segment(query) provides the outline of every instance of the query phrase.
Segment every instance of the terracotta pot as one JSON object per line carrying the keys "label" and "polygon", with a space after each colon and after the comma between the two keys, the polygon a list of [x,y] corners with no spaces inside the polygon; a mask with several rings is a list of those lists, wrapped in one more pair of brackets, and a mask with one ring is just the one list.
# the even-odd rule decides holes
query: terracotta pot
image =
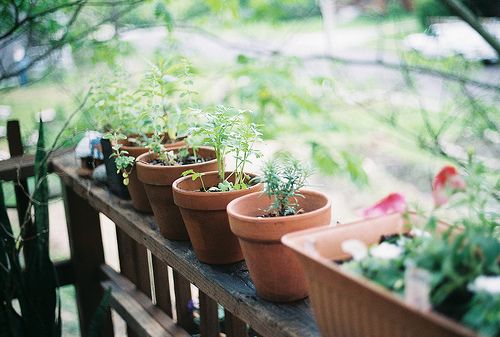
{"label": "terracotta pot", "polygon": [[[282,239],[283,243],[292,249],[299,258],[307,276],[311,301],[322,337],[335,337],[339,336],[360,337],[370,336],[387,337],[399,336],[412,337],[424,336],[429,337],[476,336],[472,331],[435,312],[419,310],[406,303],[398,296],[366,279],[345,271],[333,260],[342,260],[349,256],[341,250],[341,243],[348,239],[358,239],[368,244],[378,243],[382,235],[400,233],[409,231],[402,214],[393,214],[344,225],[306,230],[286,235]],[[446,229],[446,224],[440,223],[439,228]]]}
{"label": "terracotta pot", "polygon": [[307,297],[308,291],[304,274],[298,260],[290,249],[284,246],[280,240],[282,236],[288,233],[304,229],[328,225],[331,220],[331,204],[327,196],[321,193],[308,190],[300,191],[306,198],[299,198],[298,202],[305,213],[291,216],[259,218],[263,211],[268,208],[271,203],[270,199],[260,193],[253,193],[232,201],[227,208],[231,229],[239,239],[247,265],[258,295],[263,298],[271,301],[284,302],[293,301]]}
{"label": "terracotta pot", "polygon": [[[166,238],[172,240],[189,240],[187,232],[178,207],[173,203],[172,187],[172,183],[181,176],[182,172],[191,169],[197,172],[203,172],[212,171],[218,167],[215,159],[200,163],[178,166],[168,166],[152,165],[148,163],[158,157],[154,154],[146,153],[138,157],[136,161],[137,174],[138,178],[143,184],[161,234]],[[211,148],[205,147],[199,147],[197,154],[205,158],[215,158],[215,153]]]}
{"label": "terracotta pot", "polygon": [[[137,171],[135,165],[134,166],[129,175],[129,183],[127,186],[134,209],[140,212],[148,213],[152,213],[152,209],[145,190],[144,185],[137,177]],[[122,150],[128,151],[129,155],[137,158],[144,153],[149,152],[147,147],[134,146],[129,142],[122,142]],[[185,146],[185,141],[180,141],[172,143],[163,145],[167,149],[176,149]]]}
{"label": "terracotta pot", "polygon": [[[176,180],[172,185],[175,204],[179,207],[191,241],[196,254],[198,258],[201,262],[212,264],[225,264],[234,263],[243,260],[241,249],[237,239],[231,231],[230,228],[226,210],[227,205],[233,200],[244,195],[254,192],[258,192],[262,189],[262,185],[258,184],[247,189],[227,192],[200,192],[202,185],[200,179],[193,181],[190,175]],[[218,172],[207,172],[202,178],[206,188],[215,186],[219,183]],[[226,172],[227,177],[231,172]]]}

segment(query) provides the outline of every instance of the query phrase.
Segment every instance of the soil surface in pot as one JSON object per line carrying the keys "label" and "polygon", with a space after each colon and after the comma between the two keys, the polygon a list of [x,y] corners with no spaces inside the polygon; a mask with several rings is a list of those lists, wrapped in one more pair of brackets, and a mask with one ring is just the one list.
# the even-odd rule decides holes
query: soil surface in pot
{"label": "soil surface in pot", "polygon": [[280,214],[274,211],[275,212],[268,212],[260,216],[257,217],[261,218],[265,218],[282,217],[292,216],[295,215],[304,214],[306,213],[302,208],[300,209],[294,213],[289,213],[284,215],[280,215]]}
{"label": "soil surface in pot", "polygon": [[[200,192],[213,193],[228,192],[237,190],[235,189],[229,191],[225,191],[221,190],[218,186],[215,185],[208,188],[204,187],[206,188],[201,187],[200,189],[195,190],[195,192]],[[249,189],[258,184],[258,182],[248,182],[247,180],[246,185],[247,183],[247,188],[243,189],[238,189],[241,190],[245,190]]]}
{"label": "soil surface in pot", "polygon": [[175,166],[188,165],[198,163],[203,163],[215,159],[213,158],[205,158],[198,156],[189,156],[187,157],[179,158],[174,165],[170,165],[158,159],[155,159],[151,161],[147,162],[147,163],[151,165],[164,166]]}

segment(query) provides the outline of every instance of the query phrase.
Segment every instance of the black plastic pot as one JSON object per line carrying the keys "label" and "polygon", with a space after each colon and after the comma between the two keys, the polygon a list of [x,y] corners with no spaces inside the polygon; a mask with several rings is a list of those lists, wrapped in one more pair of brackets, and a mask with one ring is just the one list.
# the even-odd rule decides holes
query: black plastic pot
{"label": "black plastic pot", "polygon": [[113,152],[111,142],[107,139],[101,139],[101,143],[104,159],[104,163],[106,170],[107,180],[107,184],[111,192],[123,199],[131,199],[127,187],[123,183],[123,179],[121,175],[117,173],[117,171],[114,157],[110,157]]}

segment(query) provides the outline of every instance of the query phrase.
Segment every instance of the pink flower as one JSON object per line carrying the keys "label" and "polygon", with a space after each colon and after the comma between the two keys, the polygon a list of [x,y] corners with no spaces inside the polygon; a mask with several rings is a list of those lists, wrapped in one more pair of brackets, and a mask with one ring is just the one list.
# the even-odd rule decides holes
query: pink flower
{"label": "pink flower", "polygon": [[395,213],[403,213],[406,208],[406,202],[405,197],[398,193],[391,193],[386,197],[378,202],[374,205],[364,210],[364,217],[367,218],[375,217],[388,214]]}
{"label": "pink flower", "polygon": [[436,207],[440,206],[448,202],[449,197],[454,193],[460,190],[464,190],[466,186],[465,182],[458,172],[456,168],[452,166],[444,166],[435,177],[432,185],[433,191],[432,193],[434,201]]}

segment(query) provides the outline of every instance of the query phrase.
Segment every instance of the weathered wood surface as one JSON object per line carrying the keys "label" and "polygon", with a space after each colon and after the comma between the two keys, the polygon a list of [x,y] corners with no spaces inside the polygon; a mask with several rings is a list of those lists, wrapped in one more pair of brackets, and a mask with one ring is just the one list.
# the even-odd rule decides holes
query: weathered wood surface
{"label": "weathered wood surface", "polygon": [[[137,336],[144,337],[174,337],[166,330],[152,317],[145,310],[131,294],[125,291],[111,281],[105,281],[101,283],[103,288],[112,290],[110,301],[111,307],[117,311],[119,315],[125,319],[128,323],[131,330],[132,329]],[[127,336],[131,333],[127,332]]]}
{"label": "weathered wood surface", "polygon": [[[14,156],[8,159],[2,160],[0,162],[0,180],[9,181],[19,181],[34,176],[34,160],[35,156],[32,154],[23,154]],[[60,155],[65,154],[72,152],[72,149],[64,149],[56,151],[51,155],[49,159],[51,159]],[[52,163],[53,162],[49,161],[49,172],[53,171]]]}
{"label": "weathered wood surface", "polygon": [[197,331],[197,327],[194,321],[194,316],[191,308],[189,308],[189,305],[192,300],[191,288],[188,280],[178,272],[173,269],[174,295],[175,293],[175,303],[177,319],[178,324],[182,327],[187,331],[193,334]]}
{"label": "weathered wood surface", "polygon": [[154,282],[156,301],[156,305],[164,311],[167,315],[172,317],[172,304],[170,294],[170,290],[169,286],[170,282],[168,273],[168,269],[167,265],[162,262],[153,255],[152,256],[152,262],[153,268]]}
{"label": "weathered wood surface", "polygon": [[[101,235],[99,215],[97,210],[91,207],[82,196],[78,194],[68,186],[64,186],[63,190],[65,205],[67,226],[73,267],[79,319],[82,336],[87,336],[88,334],[93,315],[98,307],[104,294],[100,285],[100,265],[104,263],[104,254]],[[113,336],[113,330],[111,318],[111,314],[107,313],[103,320],[103,325],[101,337],[109,337]]]}
{"label": "weathered wood surface", "polygon": [[245,323],[231,313],[229,311],[225,310],[224,321],[225,332],[228,337],[246,337],[248,336],[247,327]]}
{"label": "weathered wood surface", "polygon": [[218,307],[216,302],[207,295],[200,291],[199,294],[199,302],[200,324],[200,337],[220,337],[219,330]]}
{"label": "weathered wood surface", "polygon": [[256,296],[253,284],[249,277],[245,262],[226,266],[212,266],[204,264],[198,261],[191,246],[188,242],[175,242],[164,239],[159,233],[156,225],[152,216],[140,214],[134,211],[130,201],[125,201],[113,195],[106,189],[91,181],[80,178],[76,175],[77,162],[72,154],[65,154],[53,160],[54,169],[61,177],[62,181],[99,211],[103,213],[113,221],[128,235],[140,242],[158,258],[170,266],[210,297],[214,299],[235,316],[246,322],[261,335],[271,337],[287,336],[304,337],[320,336],[308,300],[299,301],[288,304],[277,304],[265,301]]}
{"label": "weathered wood surface", "polygon": [[[137,328],[138,318],[149,321],[154,320],[149,326],[156,326],[158,323],[161,328],[156,327],[153,331],[161,332],[169,336],[184,337],[191,337],[188,333],[182,329],[162,310],[153,304],[149,296],[138,290],[136,286],[127,279],[119,274],[109,266],[103,265],[101,269],[109,280],[102,283],[104,288],[110,287],[116,292],[121,292],[121,298],[126,298],[126,301],[120,301],[116,295],[114,299],[117,302],[111,303],[120,306],[115,308],[122,315],[128,320],[136,320],[136,322],[129,322],[130,326],[135,332],[140,334],[145,328]],[[132,303],[132,308],[124,303]],[[141,307],[138,311],[137,304]]]}

